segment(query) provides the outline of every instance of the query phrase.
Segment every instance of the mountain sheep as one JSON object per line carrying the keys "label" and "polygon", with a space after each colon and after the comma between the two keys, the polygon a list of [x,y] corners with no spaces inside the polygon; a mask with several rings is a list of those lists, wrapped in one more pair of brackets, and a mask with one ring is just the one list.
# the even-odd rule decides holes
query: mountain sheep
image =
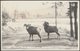
{"label": "mountain sheep", "polygon": [[58,30],[56,26],[50,26],[48,22],[44,22],[44,24],[43,24],[45,32],[48,34],[48,40],[49,38],[49,34],[53,32],[57,33],[58,36],[60,36],[59,32],[58,34]]}
{"label": "mountain sheep", "polygon": [[32,35],[32,42],[33,40],[33,35],[38,35],[40,39],[40,43],[41,42],[41,38],[40,34],[38,30],[38,27],[31,26],[30,24],[24,24],[25,27],[26,25],[26,30],[27,30],[30,36],[29,37],[29,41]]}

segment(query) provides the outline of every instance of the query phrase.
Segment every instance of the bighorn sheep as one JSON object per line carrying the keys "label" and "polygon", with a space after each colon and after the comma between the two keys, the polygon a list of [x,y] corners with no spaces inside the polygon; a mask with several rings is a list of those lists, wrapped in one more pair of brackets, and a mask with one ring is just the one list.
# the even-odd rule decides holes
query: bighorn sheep
{"label": "bighorn sheep", "polygon": [[57,33],[58,36],[60,36],[59,32],[58,34],[58,30],[56,26],[49,26],[49,23],[48,22],[44,22],[44,24],[43,24],[45,32],[49,33],[48,34],[48,40],[49,38],[49,34],[53,32]]}
{"label": "bighorn sheep", "polygon": [[38,27],[31,26],[29,23],[28,25],[26,24],[23,25],[26,26],[26,30],[27,30],[30,36],[29,37],[29,41],[32,35],[32,42],[33,40],[33,35],[38,35],[40,39],[40,43],[41,42],[41,38],[40,34],[38,30]]}

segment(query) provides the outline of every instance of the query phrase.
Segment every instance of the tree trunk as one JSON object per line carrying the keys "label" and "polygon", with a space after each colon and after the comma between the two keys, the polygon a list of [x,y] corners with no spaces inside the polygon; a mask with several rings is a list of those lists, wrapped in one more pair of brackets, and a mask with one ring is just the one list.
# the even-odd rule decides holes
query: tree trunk
{"label": "tree trunk", "polygon": [[55,24],[57,28],[57,6],[55,1]]}
{"label": "tree trunk", "polygon": [[74,26],[75,30],[75,39],[78,39],[78,30],[77,19],[77,2],[75,2],[74,13],[75,22]]}
{"label": "tree trunk", "polygon": [[71,37],[73,37],[73,28],[72,17],[71,5],[71,1],[69,4],[70,8],[70,27]]}

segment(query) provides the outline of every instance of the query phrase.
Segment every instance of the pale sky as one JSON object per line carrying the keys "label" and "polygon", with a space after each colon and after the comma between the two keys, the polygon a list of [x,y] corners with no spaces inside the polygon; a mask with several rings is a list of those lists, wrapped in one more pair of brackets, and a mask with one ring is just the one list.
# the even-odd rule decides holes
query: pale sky
{"label": "pale sky", "polygon": [[[27,13],[28,12],[32,15],[37,15],[38,14],[43,15],[47,15],[48,13],[49,12],[51,16],[53,16],[54,18],[55,14],[55,7],[52,8],[50,7],[53,5],[55,6],[55,2],[51,1],[1,1],[1,6],[2,10],[4,10],[9,13],[11,17],[13,14],[15,9],[16,10],[19,12],[22,12]],[[57,6],[58,7],[57,12],[58,10],[58,16],[63,17],[67,16],[66,15],[65,13],[69,10],[67,8],[69,7],[68,2],[63,2],[63,4],[60,8],[60,5],[59,7]],[[42,3],[47,3],[44,5],[42,5]],[[56,3],[58,3],[57,1]],[[54,3],[52,4],[50,3]],[[6,9],[4,9],[4,8],[5,8]]]}

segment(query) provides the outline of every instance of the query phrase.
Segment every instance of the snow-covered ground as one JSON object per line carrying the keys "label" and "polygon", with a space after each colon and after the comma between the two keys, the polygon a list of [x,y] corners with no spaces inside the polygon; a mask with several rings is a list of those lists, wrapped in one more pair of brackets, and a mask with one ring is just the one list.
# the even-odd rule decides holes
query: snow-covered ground
{"label": "snow-covered ground", "polygon": [[[78,41],[77,40],[73,41],[68,40],[70,39],[70,28],[69,19],[65,19],[61,18],[63,19],[58,19],[58,25],[57,23],[58,27],[57,25],[60,35],[61,35],[59,40],[57,37],[57,34],[55,33],[51,33],[50,35],[50,39],[47,39],[47,33],[44,31],[43,26],[44,21],[48,21],[50,24],[51,25],[56,25],[54,24],[55,22],[54,23],[55,19],[23,19],[19,20],[21,19],[17,20],[15,21],[17,22],[8,22],[8,26],[4,26],[2,30],[2,48],[5,49],[35,49],[39,48],[43,49],[47,48],[48,49],[78,49]],[[26,24],[30,24],[37,27],[41,28],[40,34],[42,38],[42,42],[40,44],[39,40],[39,37],[35,35],[34,36],[34,41],[29,41],[29,34],[27,32],[25,27],[24,26],[25,22]]]}

